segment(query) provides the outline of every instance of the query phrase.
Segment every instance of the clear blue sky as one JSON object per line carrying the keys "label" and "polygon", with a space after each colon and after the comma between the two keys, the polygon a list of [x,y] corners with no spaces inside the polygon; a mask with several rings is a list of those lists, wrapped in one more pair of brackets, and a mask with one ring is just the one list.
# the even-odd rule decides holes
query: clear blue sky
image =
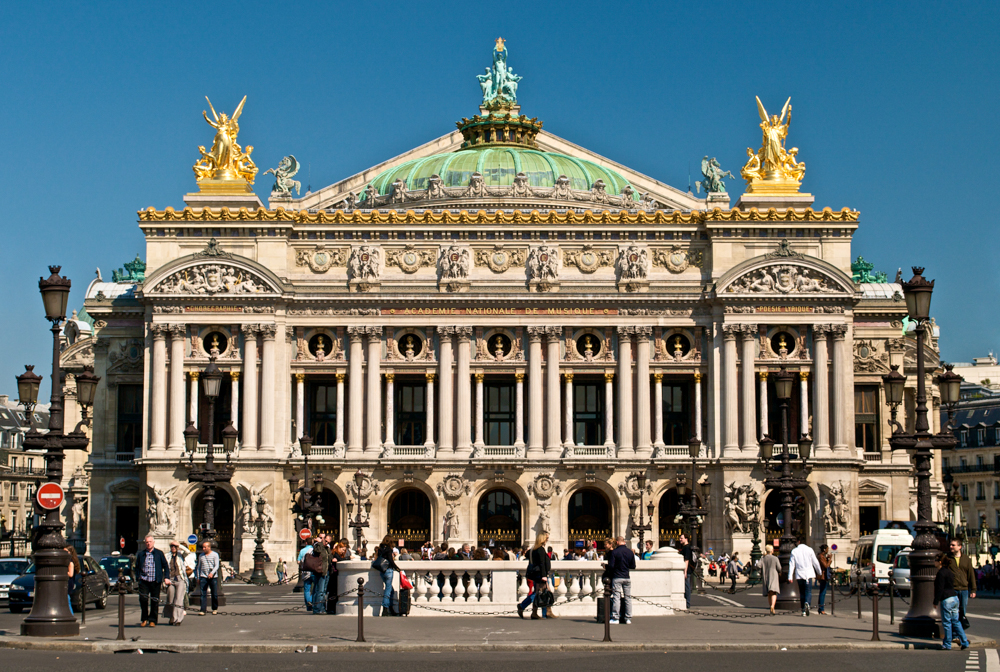
{"label": "clear blue sky", "polygon": [[[0,163],[5,196],[0,278],[5,294],[0,344],[0,391],[15,393],[13,377],[31,362],[48,378],[49,343],[36,283],[48,263],[60,263],[75,285],[70,304],[77,306],[98,265],[105,276],[145,248],[135,220],[139,208],[183,205],[182,196],[195,188],[191,166],[213,134],[201,117],[206,93],[218,109],[229,111],[247,94],[239,141],[255,146],[254,157],[262,172],[290,152],[303,163],[300,179],[318,189],[454,129],[455,121],[476,111],[480,90],[474,77],[488,65],[495,37],[507,38],[511,67],[524,78],[518,93],[524,112],[543,120],[547,130],[684,190],[702,155],[717,156],[725,169],[739,170],[746,147],[760,143],[754,94],[775,110],[791,95],[796,114],[790,138],[808,167],[803,189],[817,196],[817,207],[856,208],[863,214],[854,249],[893,276],[897,268],[922,263],[937,282],[933,307],[946,360],[964,360],[999,349],[995,247],[999,93],[996,26],[1000,24],[1000,3],[921,2],[659,3],[590,2],[476,3],[467,1],[426,3],[126,2],[6,2],[0,8],[0,58],[2,75]],[[257,193],[266,198],[272,180],[258,179]],[[729,183],[735,201],[743,181]]]}

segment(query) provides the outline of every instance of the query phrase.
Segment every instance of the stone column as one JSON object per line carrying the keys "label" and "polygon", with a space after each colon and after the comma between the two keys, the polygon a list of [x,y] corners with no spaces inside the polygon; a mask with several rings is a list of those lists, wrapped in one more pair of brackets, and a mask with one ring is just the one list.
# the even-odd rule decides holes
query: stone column
{"label": "stone column", "polygon": [[243,324],[242,328],[245,340],[243,370],[244,380],[242,442],[242,447],[246,449],[256,449],[258,444],[257,435],[258,382],[257,369],[257,334],[260,326],[256,324]]}
{"label": "stone column", "polygon": [[618,456],[623,457],[633,457],[635,452],[633,447],[632,370],[631,338],[635,327],[618,326],[619,341],[618,378],[619,382],[618,397],[619,434],[618,441]]}
{"label": "stone column", "polygon": [[756,427],[755,390],[754,382],[757,326],[745,324],[742,331],[741,372],[741,380],[742,402],[741,406],[742,442],[741,451],[752,454],[757,452]]}
{"label": "stone column", "polygon": [[382,397],[380,368],[382,349],[382,326],[369,326],[364,329],[368,338],[367,363],[367,370],[366,411],[365,415],[366,431],[365,453],[367,457],[377,457],[381,454],[382,446]]}
{"label": "stone column", "polygon": [[260,394],[261,398],[260,423],[260,451],[275,451],[275,396],[277,385],[275,374],[276,324],[262,324],[261,329],[263,344],[261,360],[261,373]]}
{"label": "stone column", "polygon": [[613,412],[613,387],[614,373],[606,371],[605,376],[605,440],[604,444],[606,448],[613,450],[615,446],[614,437]]}
{"label": "stone column", "polygon": [[547,349],[546,354],[546,444],[545,453],[547,457],[560,457],[562,444],[560,427],[562,423],[561,398],[559,369],[561,356],[560,349],[562,337],[562,328],[551,326],[545,328]]}
{"label": "stone column", "polygon": [[168,327],[164,324],[151,324],[150,329],[153,336],[153,348],[151,368],[150,416],[151,420],[150,450],[162,450],[166,448],[166,414],[167,410],[166,385],[166,338]]}
{"label": "stone column", "polygon": [[471,456],[472,444],[472,397],[470,365],[471,361],[471,346],[472,326],[456,327],[457,344],[456,385],[456,442],[455,453],[463,457]]}
{"label": "stone column", "polygon": [[652,332],[652,328],[648,326],[637,326],[636,331],[637,346],[636,353],[636,408],[637,412],[636,451],[641,456],[648,457],[652,454],[651,437],[650,396],[650,376],[649,372],[650,352],[650,342],[649,338]]}
{"label": "stone column", "polygon": [[808,390],[809,371],[800,371],[800,434],[810,434],[809,421]]}
{"label": "stone column", "polygon": [[516,387],[515,412],[515,448],[520,449],[524,447],[524,373],[518,371],[515,375]]}
{"label": "stone column", "polygon": [[739,427],[738,423],[739,415],[738,401],[737,356],[736,338],[741,329],[741,325],[735,324],[724,324],[722,328],[723,332],[723,365],[722,369],[723,403],[722,413],[723,423],[723,446],[722,457],[730,457],[736,455],[739,451]]}
{"label": "stone column", "polygon": [[169,417],[168,449],[180,451],[185,447],[183,432],[185,428],[185,404],[186,390],[184,372],[185,344],[187,329],[186,325],[180,324],[173,324],[168,327],[171,338],[170,353]]}
{"label": "stone column", "polygon": [[189,422],[194,422],[198,427],[199,419],[198,409],[199,391],[199,371],[192,371],[188,373],[190,378],[189,389],[189,414],[188,418]]}
{"label": "stone column", "polygon": [[768,408],[768,395],[767,397],[768,387],[767,383],[768,377],[768,371],[764,370],[758,372],[759,384],[759,396],[760,400],[759,411],[759,438],[769,435]]}
{"label": "stone column", "polygon": [[846,452],[848,448],[848,438],[844,420],[845,414],[845,407],[849,400],[853,403],[853,390],[844,390],[845,367],[849,366],[845,336],[847,329],[846,325],[840,324],[835,324],[830,327],[833,338],[833,346],[832,369],[833,391],[830,408],[830,414],[832,430],[832,440],[834,452]]}
{"label": "stone column", "polygon": [[395,446],[394,439],[394,373],[385,373],[385,438],[384,445],[391,448]]}
{"label": "stone column", "polygon": [[363,454],[364,438],[363,431],[364,409],[364,392],[363,359],[364,354],[363,339],[365,328],[353,326],[347,329],[350,341],[348,362],[349,400],[350,414],[348,420],[348,430],[346,458],[360,458]]}
{"label": "stone column", "polygon": [[565,401],[564,412],[564,434],[565,438],[564,445],[567,448],[571,448],[575,445],[573,427],[573,410],[574,406],[573,397],[573,386],[574,374],[571,370],[563,374],[565,391],[564,394]]}
{"label": "stone column", "polygon": [[439,368],[440,388],[439,402],[440,408],[439,438],[438,447],[439,451],[453,451],[454,423],[453,347],[452,338],[455,332],[455,328],[450,326],[437,326],[440,344]]}
{"label": "stone column", "polygon": [[829,419],[828,342],[828,335],[831,325],[814,324],[812,328],[813,332],[814,357],[813,408],[813,436],[816,457],[832,453],[830,444]]}
{"label": "stone column", "polygon": [[694,380],[694,399],[695,425],[693,435],[700,441],[702,441],[702,433],[701,429],[702,423],[702,374],[697,372],[693,374]]}
{"label": "stone column", "polygon": [[662,387],[663,374],[659,372],[653,373],[654,387],[654,446],[658,451],[664,447],[663,432],[663,385]]}
{"label": "stone column", "polygon": [[230,411],[232,423],[234,428],[239,428],[239,418],[240,400],[239,387],[240,371],[230,371],[231,395],[231,406]]}
{"label": "stone column", "polygon": [[529,399],[531,406],[529,414],[528,457],[540,457],[544,454],[543,421],[543,408],[542,355],[541,339],[545,328],[529,326],[527,329],[529,337]]}
{"label": "stone column", "polygon": [[309,433],[305,425],[305,388],[304,383],[305,377],[305,373],[294,373],[295,387],[295,398],[296,402],[295,419],[296,432],[298,436],[293,437],[293,440],[297,442],[300,437]]}
{"label": "stone column", "polygon": [[484,375],[481,371],[474,374],[475,382],[475,392],[476,396],[475,401],[475,447],[479,449],[483,448],[485,444],[484,431]]}
{"label": "stone column", "polygon": [[336,377],[337,384],[336,419],[336,428],[335,449],[339,452],[344,446],[344,413],[345,407],[344,398],[345,380],[346,374],[337,372]]}
{"label": "stone column", "polygon": [[424,445],[426,449],[433,450],[434,444],[435,402],[435,397],[434,390],[436,374],[432,372],[425,373],[426,385],[426,408],[425,441]]}

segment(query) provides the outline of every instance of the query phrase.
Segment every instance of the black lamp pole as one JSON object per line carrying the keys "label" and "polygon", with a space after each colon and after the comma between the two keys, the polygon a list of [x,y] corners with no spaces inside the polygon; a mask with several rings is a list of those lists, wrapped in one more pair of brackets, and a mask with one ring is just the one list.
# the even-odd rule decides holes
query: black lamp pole
{"label": "black lamp pole", "polygon": [[[230,421],[222,432],[223,447],[226,453],[226,465],[216,466],[214,459],[214,414],[215,402],[220,392],[223,373],[215,363],[216,356],[212,354],[209,365],[199,376],[202,386],[202,390],[209,402],[206,460],[203,466],[196,465],[194,460],[198,445],[199,433],[193,418],[184,432],[185,444],[189,454],[188,471],[188,483],[201,483],[203,487],[203,522],[201,526],[201,544],[209,542],[214,551],[218,549],[215,526],[215,497],[217,484],[230,482],[232,477],[231,455],[237,440],[238,432]],[[219,606],[225,606],[226,601],[221,577],[217,583]],[[196,599],[200,601],[201,597],[200,586],[196,586],[191,595],[192,606]]]}
{"label": "black lamp pole", "polygon": [[256,530],[255,549],[253,554],[254,562],[254,568],[250,578],[251,583],[259,585],[268,585],[268,580],[264,570],[265,556],[266,555],[263,547],[263,530],[265,523],[263,516],[265,507],[265,502],[262,496],[259,496],[255,504],[257,516],[254,522]]}
{"label": "black lamp pole", "polygon": [[[355,493],[355,503],[348,503],[347,506],[348,517],[350,521],[349,526],[354,530],[356,543],[355,548],[360,553],[362,529],[369,527],[370,512],[372,507],[372,502],[366,497],[362,503],[361,490],[364,480],[364,475],[359,469],[354,475]],[[352,519],[351,517],[356,503],[357,509],[357,514]],[[362,518],[362,508],[364,511],[364,518]]]}
{"label": "black lamp pole", "polygon": [[[32,544],[33,556],[36,567],[35,594],[30,614],[22,622],[20,633],[24,636],[62,637],[79,635],[79,625],[69,609],[67,599],[69,554],[64,550],[66,542],[61,532],[63,528],[59,508],[44,509],[33,502],[34,511],[39,514],[39,525],[33,530]],[[49,266],[50,278],[38,280],[47,318],[51,323],[53,343],[49,432],[44,435],[31,427],[23,442],[24,449],[46,449],[46,482],[61,484],[65,449],[86,450],[90,440],[83,430],[85,419],[70,433],[64,435],[64,417],[59,334],[65,316],[71,284],[70,279],[59,276],[60,266]],[[26,367],[26,372],[17,378],[20,400],[30,414],[36,404],[41,377],[34,374],[31,367]],[[91,374],[78,381],[78,401],[85,408],[92,404],[99,378]]]}
{"label": "black lamp pole", "polygon": [[[796,539],[792,531],[794,500],[796,490],[808,487],[808,480],[793,475],[788,439],[788,408],[795,376],[782,367],[775,377],[775,384],[781,412],[782,450],[780,457],[781,470],[779,476],[770,476],[764,480],[765,489],[774,490],[780,492],[783,523],[783,532],[780,543],[779,559],[781,563],[780,592],[777,599],[776,608],[786,610],[794,610],[799,608],[800,597],[797,583],[787,581],[791,553],[796,545]],[[761,449],[765,462],[765,473],[771,473],[769,463],[773,455],[774,441],[766,436],[760,440]],[[804,434],[799,441],[799,454],[804,466],[810,455],[812,440]]]}
{"label": "black lamp pole", "polygon": [[683,518],[685,531],[688,536],[692,554],[692,562],[696,565],[690,574],[699,581],[699,592],[701,592],[700,585],[701,574],[698,570],[701,555],[700,546],[700,533],[701,523],[708,514],[708,491],[710,484],[706,482],[703,488],[703,502],[699,504],[696,490],[698,486],[697,467],[697,459],[700,453],[701,445],[700,439],[692,436],[688,443],[689,455],[692,461],[690,486],[688,485],[686,475],[683,470],[677,473],[677,486],[680,502],[679,515]]}

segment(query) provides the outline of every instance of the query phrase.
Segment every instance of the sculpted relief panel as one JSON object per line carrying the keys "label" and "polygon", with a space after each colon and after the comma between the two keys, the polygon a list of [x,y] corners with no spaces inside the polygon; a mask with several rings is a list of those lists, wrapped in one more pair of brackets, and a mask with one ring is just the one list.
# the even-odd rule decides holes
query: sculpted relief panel
{"label": "sculpted relief panel", "polygon": [[837,282],[817,271],[793,265],[775,265],[757,269],[745,274],[730,284],[726,291],[735,294],[779,294],[802,293],[830,293],[840,291]]}
{"label": "sculpted relief panel", "polygon": [[225,264],[208,263],[194,266],[175,272],[149,290],[149,294],[177,294],[200,295],[244,294],[278,293],[266,280],[249,271]]}

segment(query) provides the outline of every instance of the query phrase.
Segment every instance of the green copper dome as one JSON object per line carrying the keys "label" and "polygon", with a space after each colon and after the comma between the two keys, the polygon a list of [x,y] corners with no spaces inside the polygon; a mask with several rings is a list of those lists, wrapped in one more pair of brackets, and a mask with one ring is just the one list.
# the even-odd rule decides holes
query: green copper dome
{"label": "green copper dome", "polygon": [[[554,187],[558,178],[564,174],[570,181],[570,188],[588,192],[599,179],[603,181],[606,193],[617,196],[628,183],[620,174],[591,162],[561,154],[514,147],[497,147],[493,146],[463,150],[410,161],[382,173],[371,182],[380,195],[390,194],[394,181],[403,180],[408,190],[423,190],[428,188],[429,179],[434,175],[440,176],[444,187],[467,187],[474,172],[481,174],[486,186],[512,186],[516,175],[523,172],[532,187]],[[639,200],[637,191],[632,199]]]}

